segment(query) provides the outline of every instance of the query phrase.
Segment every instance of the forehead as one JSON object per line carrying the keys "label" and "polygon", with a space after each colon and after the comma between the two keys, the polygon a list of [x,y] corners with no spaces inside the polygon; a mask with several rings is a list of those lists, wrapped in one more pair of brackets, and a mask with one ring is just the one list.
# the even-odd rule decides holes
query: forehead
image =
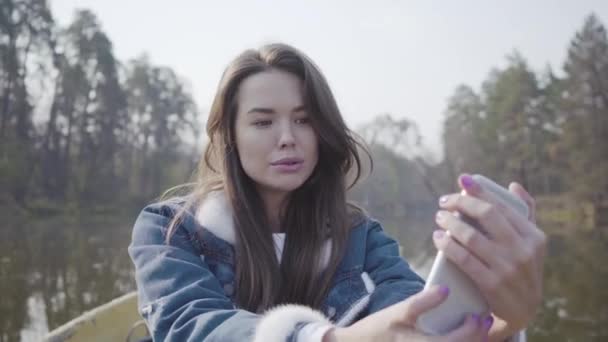
{"label": "forehead", "polygon": [[288,72],[277,70],[269,70],[251,75],[242,81],[237,94],[237,98],[239,110],[246,110],[250,107],[260,106],[276,108],[297,106],[303,104],[303,88],[302,81],[296,76]]}

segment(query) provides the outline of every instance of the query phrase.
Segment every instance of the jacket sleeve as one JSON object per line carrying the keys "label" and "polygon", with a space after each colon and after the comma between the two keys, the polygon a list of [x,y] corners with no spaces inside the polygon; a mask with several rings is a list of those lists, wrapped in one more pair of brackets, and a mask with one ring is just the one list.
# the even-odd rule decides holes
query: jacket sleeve
{"label": "jacket sleeve", "polygon": [[382,309],[405,299],[412,295],[417,293],[423,289],[424,285],[424,280],[412,270],[408,264],[399,254],[399,248],[398,244],[394,239],[387,235],[380,224],[376,221],[370,220],[370,228],[368,229],[366,245],[366,255],[364,268],[375,284],[376,288],[370,299],[369,305],[364,315],[369,315]]}
{"label": "jacket sleeve", "polygon": [[166,230],[172,215],[166,213],[172,210],[157,204],[145,208],[139,216],[133,228],[132,241],[128,249],[129,254],[134,264],[140,312],[146,322],[154,341],[287,341],[295,340],[295,327],[314,322],[329,323],[323,314],[308,307],[297,305],[282,305],[274,308],[263,314],[257,314],[237,308],[224,293],[219,281],[210,270],[194,244],[195,238],[183,225],[179,225],[169,244],[165,243]]}

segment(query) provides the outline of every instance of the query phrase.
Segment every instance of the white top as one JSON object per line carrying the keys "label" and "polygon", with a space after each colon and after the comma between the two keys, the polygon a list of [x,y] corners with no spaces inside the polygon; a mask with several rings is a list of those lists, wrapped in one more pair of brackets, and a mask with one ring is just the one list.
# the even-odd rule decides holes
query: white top
{"label": "white top", "polygon": [[[323,337],[328,330],[332,328],[332,326],[327,324],[319,323],[309,323],[303,328],[299,332],[297,338],[297,342],[321,342]],[[280,264],[282,258],[282,254],[284,249],[285,239],[285,233],[273,233],[273,238],[275,246],[275,251],[277,258]]]}
{"label": "white top", "polygon": [[275,246],[275,251],[277,258],[279,262],[280,263],[282,259],[282,255],[284,247],[285,241],[285,233],[273,233],[273,238]]}

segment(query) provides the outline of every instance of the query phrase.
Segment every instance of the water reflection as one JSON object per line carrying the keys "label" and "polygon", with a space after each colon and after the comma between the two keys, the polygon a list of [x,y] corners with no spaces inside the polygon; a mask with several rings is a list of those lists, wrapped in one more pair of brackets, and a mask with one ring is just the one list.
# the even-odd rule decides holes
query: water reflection
{"label": "water reflection", "polygon": [[[135,288],[132,276],[132,266],[126,252],[134,215],[122,219],[99,216],[95,217],[55,217],[6,221],[0,229],[0,292],[2,296],[0,303],[0,341],[37,341],[46,332],[79,315],[84,311],[102,304]],[[608,337],[608,263],[608,247],[607,228],[599,228],[583,231],[575,229],[557,229],[552,225],[540,223],[550,232],[545,271],[545,300],[536,320],[529,330],[529,341],[606,341]],[[419,229],[427,229],[429,225],[425,222]],[[427,234],[416,232],[416,236]]]}
{"label": "water reflection", "polygon": [[77,316],[84,311],[102,304],[135,288],[132,276],[132,267],[125,249],[130,241],[131,219],[119,220],[109,215],[100,217],[56,217],[33,219],[16,219],[12,222],[4,222],[0,230],[0,272],[3,280],[0,286],[4,298],[0,304],[0,341],[38,340],[42,334]]}

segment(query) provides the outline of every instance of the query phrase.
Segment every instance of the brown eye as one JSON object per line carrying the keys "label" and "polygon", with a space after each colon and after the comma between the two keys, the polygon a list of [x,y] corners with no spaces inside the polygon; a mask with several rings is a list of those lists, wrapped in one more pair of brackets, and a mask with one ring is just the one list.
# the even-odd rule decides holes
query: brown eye
{"label": "brown eye", "polygon": [[253,125],[257,127],[264,127],[268,126],[272,124],[272,121],[270,120],[259,120],[254,122],[253,121]]}
{"label": "brown eye", "polygon": [[310,121],[308,117],[304,117],[306,118],[301,118],[294,120],[297,122],[295,123],[302,124],[308,124]]}

